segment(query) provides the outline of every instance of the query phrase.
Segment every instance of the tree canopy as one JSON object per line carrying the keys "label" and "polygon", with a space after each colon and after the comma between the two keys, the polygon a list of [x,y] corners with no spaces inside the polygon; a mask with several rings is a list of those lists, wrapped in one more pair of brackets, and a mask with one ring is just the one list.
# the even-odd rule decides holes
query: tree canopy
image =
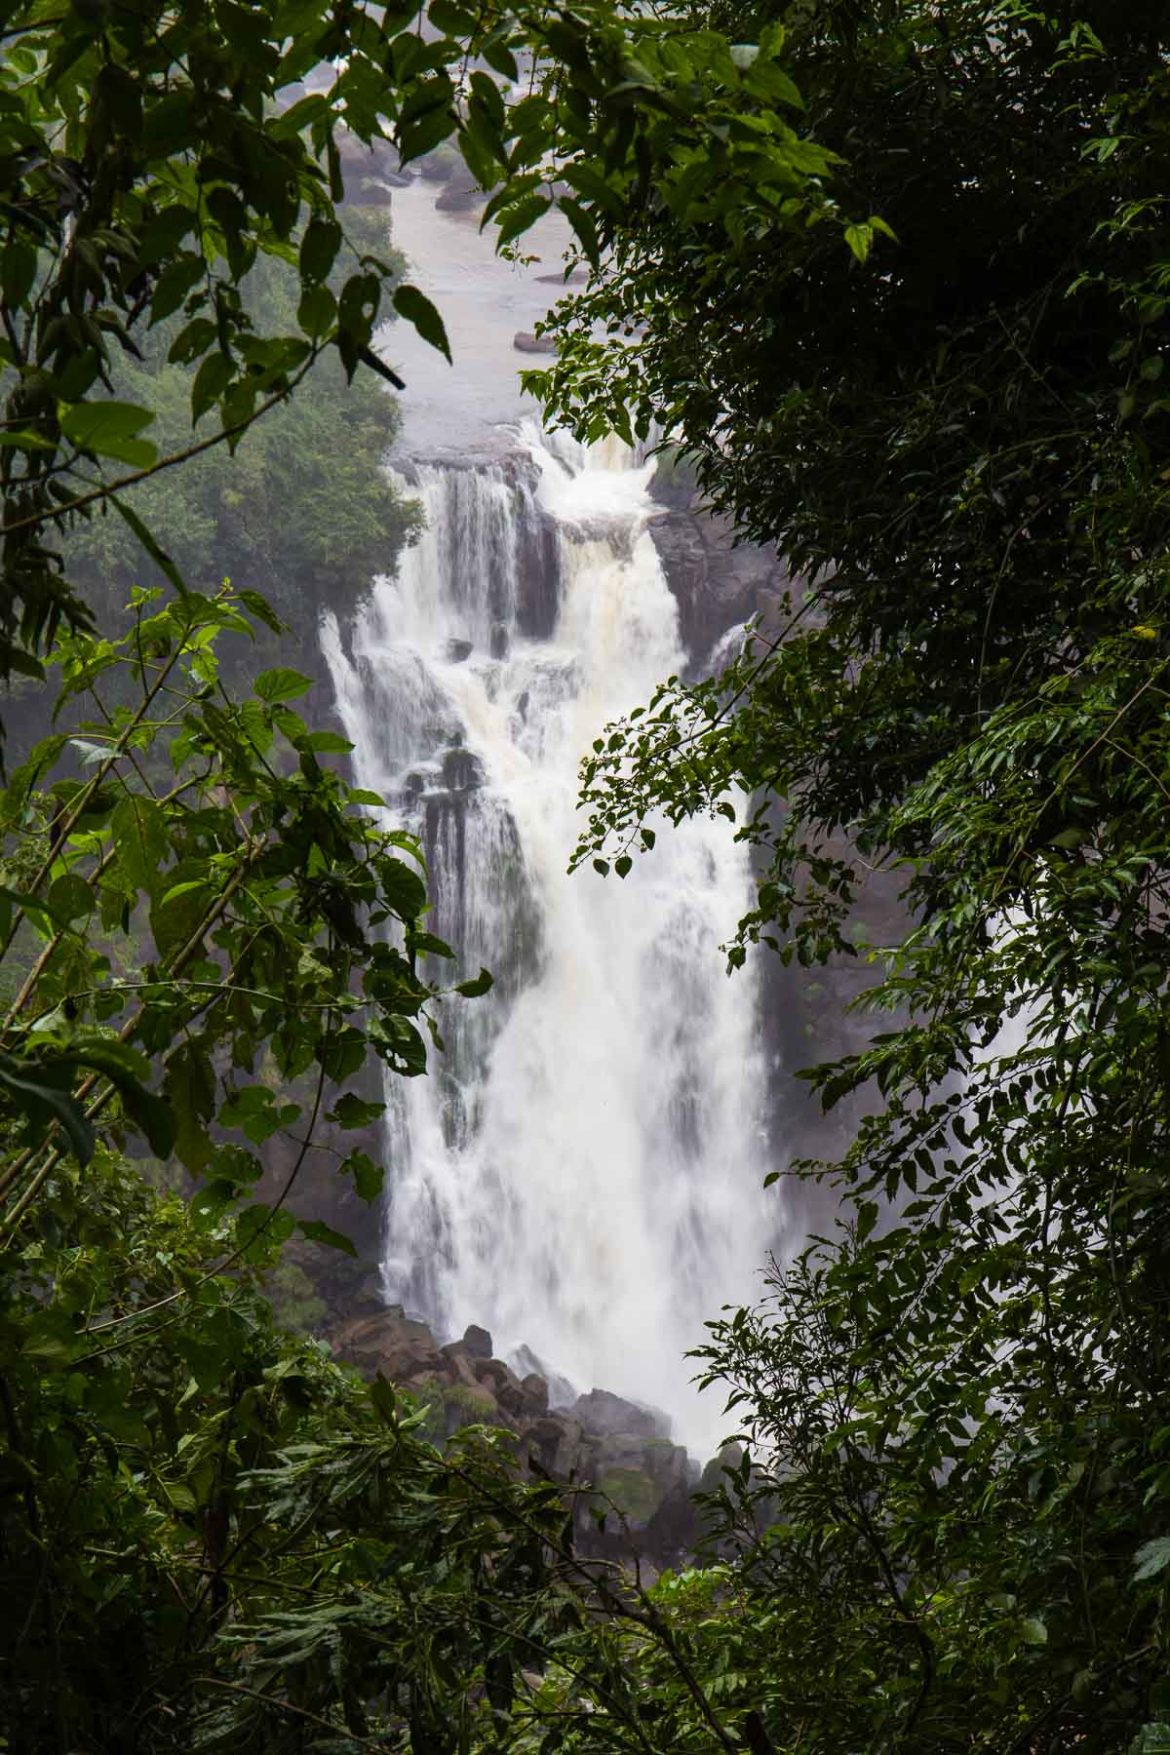
{"label": "tree canopy", "polygon": [[788,603],[720,677],[691,686],[670,678],[647,706],[600,737],[582,770],[589,825],[576,855],[624,870],[668,818],[722,810],[759,849],[759,895],[730,951],[735,964],[761,939],[801,963],[857,955],[844,926],[862,882],[901,892],[905,932],[872,953],[868,1004],[881,1023],[868,1050],[810,1073],[827,1107],[855,1094],[864,1102],[843,1162],[793,1167],[837,1189],[845,1232],[776,1272],[768,1305],[716,1324],[710,1354],[770,1471],[779,1521],[745,1570],[774,1619],[772,1736],[784,1748],[1103,1750],[1164,1747],[1167,1360],[1165,1355],[1167,934],[1166,732],[1167,566],[1165,9],[1156,6],[892,5],[776,5],[812,138],[836,159],[841,202],[878,220],[854,232],[848,273],[828,229],[748,233],[730,274],[720,245],[648,220],[621,237],[612,273],[562,309],[560,358],[531,382],[584,433],[606,418],[658,419],[744,534],[778,543],[797,571]]}
{"label": "tree canopy", "polygon": [[[2,8],[4,669],[59,669],[68,717],[4,793],[0,1373],[0,1538],[18,1609],[3,1621],[4,1731],[14,1749],[177,1748],[594,1751],[1150,1752],[1170,1746],[1167,1274],[1168,776],[1165,7],[1005,0],[774,0],[760,7],[425,9],[80,6],[60,16],[43,4]],[[337,141],[340,126],[414,156],[452,140],[484,189],[505,250],[559,204],[595,277],[554,319],[559,357],[530,383],[583,434],[664,430],[743,534],[777,543],[795,568],[789,603],[710,681],[678,682],[599,738],[583,767],[584,858],[624,871],[670,819],[719,810],[757,850],[760,892],[729,953],[738,964],[762,941],[800,963],[856,955],[847,915],[863,879],[900,892],[906,929],[868,954],[877,1031],[866,1050],[810,1074],[826,1105],[861,1098],[844,1160],[787,1167],[836,1191],[842,1227],[775,1271],[765,1306],[714,1317],[701,1368],[728,1390],[748,1448],[715,1492],[716,1563],[650,1589],[587,1567],[568,1545],[559,1490],[516,1480],[488,1439],[443,1459],[418,1439],[407,1410],[276,1331],[252,1283],[296,1224],[283,1198],[255,1201],[256,1147],[283,1129],[298,1151],[326,1104],[343,1130],[371,1108],[348,1084],[367,1056],[416,1077],[442,1028],[418,852],[329,768],[342,743],[295,712],[306,679],[275,665],[242,697],[222,687],[215,643],[274,618],[251,590],[193,593],[124,491],[199,446],[231,445],[325,353],[386,378],[374,327],[390,304],[443,350],[441,319],[388,257],[345,241]],[[100,503],[121,515],[176,593],[135,598],[129,632],[93,628],[60,558],[62,532]],[[203,437],[156,453],[150,404],[115,393],[114,360],[168,322]],[[193,1203],[150,1189],[139,1169],[173,1150],[204,1179]],[[258,317],[242,289],[262,257],[295,294]],[[340,1169],[372,1197],[380,1171],[357,1152]],[[289,93],[319,63],[329,83]]]}

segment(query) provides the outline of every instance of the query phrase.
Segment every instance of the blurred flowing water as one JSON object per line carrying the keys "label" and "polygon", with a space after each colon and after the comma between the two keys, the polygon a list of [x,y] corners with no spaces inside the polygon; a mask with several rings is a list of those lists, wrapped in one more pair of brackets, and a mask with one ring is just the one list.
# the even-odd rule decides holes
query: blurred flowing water
{"label": "blurred flowing water", "polygon": [[720,1400],[693,1390],[694,1362],[683,1357],[724,1301],[749,1299],[776,1226],[776,1197],[764,1197],[766,1076],[752,967],[729,979],[719,949],[750,902],[749,858],[721,819],[664,832],[625,881],[565,871],[577,835],[577,765],[609,718],[646,701],[658,683],[684,665],[676,608],[649,531],[652,468],[615,442],[586,450],[523,419],[514,358],[498,345],[509,322],[532,320],[549,294],[494,259],[474,228],[453,226],[413,189],[396,209],[396,233],[418,257],[416,277],[440,300],[456,343],[461,405],[398,326],[392,355],[419,390],[408,399],[402,486],[422,502],[427,528],[348,626],[326,623],[323,640],[359,783],[387,797],[394,820],[417,831],[428,858],[432,930],[458,949],[460,977],[487,966],[496,982],[487,998],[443,1003],[445,1049],[425,1079],[388,1079],[386,1290],[450,1335],[472,1321],[491,1328],[498,1354],[527,1345],[547,1369],[583,1390],[597,1385],[668,1410],[678,1439],[708,1454],[723,1425]]}

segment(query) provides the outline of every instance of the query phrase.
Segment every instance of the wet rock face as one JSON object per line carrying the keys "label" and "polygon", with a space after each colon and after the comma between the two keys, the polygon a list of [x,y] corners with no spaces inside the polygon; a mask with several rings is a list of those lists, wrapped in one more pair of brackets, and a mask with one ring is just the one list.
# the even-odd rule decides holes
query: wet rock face
{"label": "wet rock face", "polygon": [[668,1438],[670,1433],[670,1418],[660,1411],[626,1400],[608,1391],[595,1389],[578,1398],[572,1412],[589,1431],[603,1435],[629,1434],[648,1439]]}
{"label": "wet rock face", "polygon": [[723,635],[754,616],[773,619],[788,582],[788,573],[775,551],[744,544],[733,546],[731,527],[726,520],[690,507],[673,505],[651,524],[651,533],[672,593],[678,603],[680,635],[691,661],[700,666]]}
{"label": "wet rock face", "polygon": [[657,1568],[679,1564],[693,1551],[700,1532],[691,1487],[697,1471],[684,1448],[671,1442],[667,1416],[598,1388],[578,1397],[571,1409],[550,1410],[548,1381],[534,1370],[521,1378],[507,1363],[492,1356],[492,1339],[487,1330],[472,1324],[462,1338],[439,1346],[427,1324],[407,1316],[401,1305],[392,1305],[338,1324],[329,1335],[334,1354],[372,1378],[377,1372],[406,1388],[429,1408],[431,1436],[441,1444],[463,1426],[482,1423],[515,1433],[517,1460],[522,1469],[534,1467],[580,1490],[574,1500],[575,1542],[583,1553],[623,1560],[638,1556]]}

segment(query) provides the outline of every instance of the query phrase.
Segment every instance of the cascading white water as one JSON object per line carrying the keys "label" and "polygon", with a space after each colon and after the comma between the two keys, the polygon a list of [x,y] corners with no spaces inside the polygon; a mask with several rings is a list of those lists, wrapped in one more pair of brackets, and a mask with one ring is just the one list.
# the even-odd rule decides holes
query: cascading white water
{"label": "cascading white water", "polygon": [[777,1219],[762,1193],[764,1073],[751,968],[729,981],[718,948],[748,903],[748,858],[720,821],[665,832],[624,882],[565,870],[574,841],[577,763],[609,718],[641,702],[684,661],[675,606],[648,530],[652,468],[615,445],[585,451],[529,430],[523,439],[535,467],[419,465],[410,486],[424,506],[427,528],[392,580],[381,579],[350,630],[326,626],[325,647],[361,785],[380,791],[425,841],[436,931],[458,949],[461,974],[487,965],[497,982],[487,999],[449,1001],[442,1024],[447,1049],[427,1079],[391,1082],[386,1288],[450,1334],[472,1321],[491,1328],[499,1352],[524,1344],[581,1388],[601,1386],[669,1410],[679,1438],[702,1452],[719,1436],[721,1406],[695,1394],[686,1353],[725,1300],[749,1298]]}

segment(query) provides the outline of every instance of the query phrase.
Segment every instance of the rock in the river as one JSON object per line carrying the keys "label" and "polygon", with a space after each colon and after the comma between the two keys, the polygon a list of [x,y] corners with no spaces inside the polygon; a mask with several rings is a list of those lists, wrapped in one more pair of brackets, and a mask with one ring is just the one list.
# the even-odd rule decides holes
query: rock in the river
{"label": "rock in the river", "polygon": [[451,213],[468,213],[476,209],[484,199],[483,191],[475,184],[463,184],[452,180],[443,189],[436,200],[435,205],[437,211]]}
{"label": "rock in the river", "polygon": [[556,355],[556,341],[550,336],[537,336],[530,332],[521,331],[513,335],[513,346],[516,351],[532,355]]}
{"label": "rock in the river", "polygon": [[481,786],[484,779],[483,762],[472,752],[464,748],[449,749],[443,756],[441,771],[442,784],[450,790],[465,791]]}
{"label": "rock in the river", "polygon": [[461,663],[466,661],[470,656],[473,650],[473,643],[467,639],[452,637],[447,640],[446,654],[448,661],[454,663]]}

